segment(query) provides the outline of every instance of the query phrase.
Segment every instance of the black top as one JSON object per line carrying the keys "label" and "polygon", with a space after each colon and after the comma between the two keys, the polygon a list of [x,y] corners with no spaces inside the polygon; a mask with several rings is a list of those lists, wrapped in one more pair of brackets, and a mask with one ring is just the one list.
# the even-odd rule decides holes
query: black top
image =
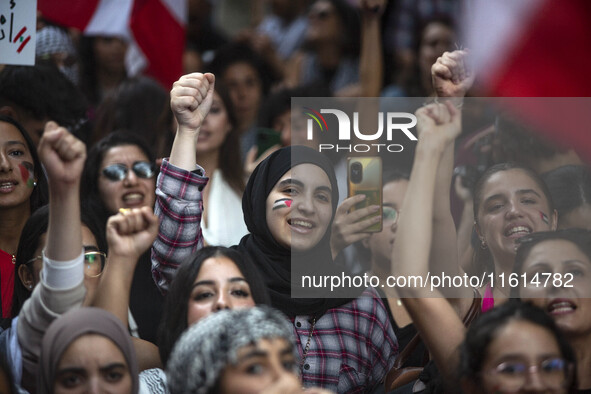
{"label": "black top", "polygon": [[135,270],[131,288],[130,301],[130,306],[131,312],[137,324],[140,338],[156,344],[157,336],[157,330],[159,326],[163,308],[164,297],[160,292],[155,283],[152,277],[151,269],[150,250],[148,250],[140,257]]}
{"label": "black top", "polygon": [[[393,314],[385,294],[378,287],[376,289],[380,295],[387,310],[390,321],[399,344],[399,354],[403,350],[417,333],[415,326],[411,323],[403,327],[399,327],[394,319]],[[419,343],[409,357],[403,367],[421,367],[425,365],[428,360],[428,353],[422,340]]]}

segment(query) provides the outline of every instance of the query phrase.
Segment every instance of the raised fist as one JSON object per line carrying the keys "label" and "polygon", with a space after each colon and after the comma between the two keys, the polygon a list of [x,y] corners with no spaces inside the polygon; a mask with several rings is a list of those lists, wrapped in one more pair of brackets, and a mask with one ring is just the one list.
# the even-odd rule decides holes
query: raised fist
{"label": "raised fist", "polygon": [[461,132],[461,111],[455,107],[452,102],[447,101],[444,103],[435,103],[422,107],[415,112],[417,119],[417,127],[419,142],[423,144],[434,144],[442,147],[449,143],[453,142],[457,138]]}
{"label": "raised fist", "polygon": [[115,255],[129,258],[130,264],[134,264],[137,260],[152,244],[157,234],[159,225],[158,217],[154,215],[151,208],[147,207],[127,209],[121,209],[119,213],[110,217],[107,223],[106,232],[107,240],[109,248],[109,255]]}
{"label": "raised fist", "polygon": [[61,184],[71,184],[79,182],[86,158],[86,148],[84,143],[79,140],[66,129],[58,126],[55,122],[50,121],[46,124],[44,132],[38,146],[38,151],[40,159],[45,168],[49,179],[50,185]]}
{"label": "raised fist", "polygon": [[183,76],[177,81],[173,85],[171,92],[171,108],[179,125],[179,131],[188,130],[197,131],[201,126],[205,117],[208,113],[212,104],[215,79],[214,75],[210,73],[203,74],[199,73],[191,73]]}
{"label": "raised fist", "polygon": [[457,50],[452,52],[445,52],[442,56],[437,59],[436,63],[432,66],[431,70],[433,85],[435,91],[438,97],[456,97],[460,98],[464,97],[473,84],[474,80],[474,73],[468,68],[467,61],[468,52],[465,50]]}

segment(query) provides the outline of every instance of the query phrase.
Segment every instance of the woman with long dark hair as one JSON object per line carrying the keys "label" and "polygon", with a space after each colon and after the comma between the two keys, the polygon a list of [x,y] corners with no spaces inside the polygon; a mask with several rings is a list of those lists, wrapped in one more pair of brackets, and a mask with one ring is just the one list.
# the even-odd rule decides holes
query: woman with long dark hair
{"label": "woman with long dark hair", "polygon": [[[174,344],[185,329],[209,314],[222,309],[229,309],[250,307],[261,304],[270,304],[270,299],[258,270],[250,260],[235,250],[223,247],[210,247],[205,247],[194,254],[179,267],[166,298],[163,317],[159,330],[159,349],[162,362],[166,365]],[[224,269],[233,274],[223,276]]]}
{"label": "woman with long dark hair", "polygon": [[97,107],[106,96],[117,88],[127,77],[127,72],[125,66],[125,57],[129,43],[123,37],[109,36],[82,36],[79,43],[80,65],[80,76],[79,87],[87,99],[93,109]]}
{"label": "woman with long dark hair", "polygon": [[19,239],[22,230],[31,213],[46,203],[48,198],[47,181],[37,154],[37,150],[24,128],[17,122],[11,118],[0,114],[0,217],[2,217],[0,224],[0,319],[11,317],[15,273],[14,269]]}
{"label": "woman with long dark hair", "polygon": [[[89,152],[82,177],[81,194],[82,201],[96,209],[99,216],[101,230],[105,233],[108,218],[122,210],[145,207],[153,208],[155,197],[155,177],[156,173],[153,154],[147,145],[139,136],[120,130],[108,135],[98,142]],[[149,252],[145,252],[140,258],[134,272],[130,300],[130,329],[133,335],[154,343],[156,342],[156,333],[162,311],[163,296],[158,290],[151,276]]]}
{"label": "woman with long dark hair", "polygon": [[80,306],[84,299],[86,290],[84,284],[85,270],[85,256],[83,246],[83,232],[80,219],[80,206],[79,195],[80,177],[86,156],[85,146],[64,128],[49,122],[39,145],[39,155],[49,179],[49,221],[47,235],[41,255],[42,265],[39,283],[28,300],[23,306],[17,318],[13,319],[11,326],[0,334],[0,352],[8,356],[15,383],[30,392],[35,392],[35,377],[37,373],[41,339],[45,331],[53,320],[70,309]]}
{"label": "woman with long dark hair", "polygon": [[[172,282],[164,304],[164,310],[158,333],[158,351],[162,365],[167,366],[173,348],[183,332],[209,315],[223,310],[251,308],[256,305],[270,304],[270,299],[258,270],[248,258],[235,250],[223,247],[206,246],[188,257],[180,266]],[[163,370],[158,367],[143,371],[140,375],[141,386],[149,387],[151,393],[167,393],[167,379]]]}

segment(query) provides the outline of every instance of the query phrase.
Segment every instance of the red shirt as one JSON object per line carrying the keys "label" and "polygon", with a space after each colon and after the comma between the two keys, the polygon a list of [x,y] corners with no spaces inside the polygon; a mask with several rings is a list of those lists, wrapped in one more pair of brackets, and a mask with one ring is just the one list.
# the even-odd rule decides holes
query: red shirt
{"label": "red shirt", "polygon": [[1,302],[2,318],[11,317],[11,312],[14,287],[14,264],[12,255],[0,249],[0,298]]}

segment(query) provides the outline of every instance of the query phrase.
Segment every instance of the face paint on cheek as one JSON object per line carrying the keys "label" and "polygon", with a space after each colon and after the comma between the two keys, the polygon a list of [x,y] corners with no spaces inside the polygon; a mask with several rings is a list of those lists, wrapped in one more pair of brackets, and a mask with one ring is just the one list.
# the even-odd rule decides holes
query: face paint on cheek
{"label": "face paint on cheek", "polygon": [[288,198],[277,199],[273,204],[272,209],[273,210],[284,208],[290,208],[292,204],[292,199]]}
{"label": "face paint on cheek", "polygon": [[29,162],[23,162],[17,166],[19,167],[21,174],[22,180],[26,183],[27,187],[32,188],[35,186],[33,164]]}
{"label": "face paint on cheek", "polygon": [[543,221],[545,222],[543,223],[549,224],[549,219],[547,215],[540,211],[540,216],[542,220]]}

